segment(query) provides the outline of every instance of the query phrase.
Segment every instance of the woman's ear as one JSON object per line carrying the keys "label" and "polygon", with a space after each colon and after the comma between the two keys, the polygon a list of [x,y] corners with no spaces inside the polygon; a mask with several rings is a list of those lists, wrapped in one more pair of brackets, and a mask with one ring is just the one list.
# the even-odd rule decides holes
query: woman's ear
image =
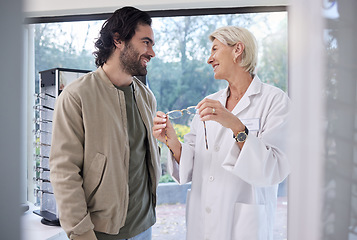
{"label": "woman's ear", "polygon": [[240,56],[242,56],[243,52],[245,47],[243,43],[239,42],[235,44],[234,47],[234,63],[237,63]]}
{"label": "woman's ear", "polygon": [[241,55],[243,52],[245,47],[243,43],[239,42],[234,46],[235,53],[237,56]]}

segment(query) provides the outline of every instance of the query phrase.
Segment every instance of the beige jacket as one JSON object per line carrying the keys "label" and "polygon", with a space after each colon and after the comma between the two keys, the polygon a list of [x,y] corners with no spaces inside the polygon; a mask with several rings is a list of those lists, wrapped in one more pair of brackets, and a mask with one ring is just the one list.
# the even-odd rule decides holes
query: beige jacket
{"label": "beige jacket", "polygon": [[[102,68],[98,68],[95,72],[89,73],[75,81],[66,87],[57,99],[53,119],[53,128],[50,159],[50,177],[58,207],[61,226],[66,232],[70,239],[95,239],[94,230],[111,234],[117,234],[119,229],[125,224],[129,196],[128,191],[129,145],[127,130],[127,119],[124,93],[116,88],[109,80]],[[154,204],[156,204],[156,189],[160,175],[160,166],[157,142],[152,135],[153,118],[156,112],[156,101],[151,91],[137,79],[133,78],[134,92],[138,108],[147,130],[146,134],[148,139],[150,156],[149,163],[149,171],[152,184],[152,189]]]}

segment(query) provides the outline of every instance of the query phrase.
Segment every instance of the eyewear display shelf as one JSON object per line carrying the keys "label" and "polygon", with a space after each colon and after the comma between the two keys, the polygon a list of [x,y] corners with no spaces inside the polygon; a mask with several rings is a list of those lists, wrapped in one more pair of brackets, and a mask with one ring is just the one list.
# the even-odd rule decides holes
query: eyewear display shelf
{"label": "eyewear display shelf", "polygon": [[34,177],[35,186],[34,193],[36,201],[36,205],[40,207],[40,210],[32,211],[36,214],[41,216],[42,218],[41,222],[46,225],[59,226],[60,225],[57,208],[50,180],[50,175],[49,158],[51,145],[52,121],[54,108],[56,99],[64,88],[70,83],[90,71],[84,70],[62,68],[55,68],[39,72],[39,93],[37,93],[34,107],[36,116],[34,120],[35,124],[34,145],[35,154]]}

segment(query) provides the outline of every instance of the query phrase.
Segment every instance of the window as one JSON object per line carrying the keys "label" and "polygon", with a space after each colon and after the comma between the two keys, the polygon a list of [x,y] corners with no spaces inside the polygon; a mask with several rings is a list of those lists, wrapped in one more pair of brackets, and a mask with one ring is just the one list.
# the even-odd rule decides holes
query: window
{"label": "window", "polygon": [[[263,81],[288,91],[287,12],[266,12],[264,13],[229,14],[173,17],[153,17],[153,27],[156,43],[155,47],[156,57],[151,60],[148,68],[147,83],[156,96],[159,110],[165,112],[176,109],[181,109],[195,105],[206,96],[226,87],[226,81],[214,80],[212,68],[206,62],[210,52],[211,43],[208,39],[208,35],[216,28],[227,25],[235,25],[245,27],[252,31],[258,40],[259,50],[259,58],[257,73]],[[66,68],[86,70],[95,70],[94,58],[92,54],[94,50],[94,41],[104,21],[83,21],[81,22],[70,22],[35,24],[35,70],[37,74],[41,71],[53,68]],[[286,207],[287,201],[285,181],[279,188],[279,200],[276,221],[276,230],[274,240],[286,239],[287,213]],[[189,132],[189,116],[185,116],[179,120],[173,121],[179,138],[183,141],[183,135]],[[166,171],[167,157],[167,148],[163,143],[162,148],[162,158],[163,176],[160,182],[169,182],[173,181]],[[161,235],[169,234],[172,239],[182,239],[182,231],[169,231],[165,234],[164,227],[159,230],[154,231],[154,239],[160,239]],[[178,208],[177,217],[174,221],[184,221],[184,206],[180,205]],[[160,223],[160,211],[166,212],[165,207],[158,211],[158,223]],[[184,226],[179,222],[178,226],[184,230]],[[38,75],[35,80],[38,84]]]}

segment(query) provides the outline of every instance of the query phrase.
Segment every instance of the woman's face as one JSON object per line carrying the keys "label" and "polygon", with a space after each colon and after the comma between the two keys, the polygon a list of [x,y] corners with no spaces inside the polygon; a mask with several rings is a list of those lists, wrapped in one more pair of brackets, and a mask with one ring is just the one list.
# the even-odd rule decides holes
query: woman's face
{"label": "woman's face", "polygon": [[211,54],[207,62],[208,64],[212,65],[214,71],[214,75],[215,79],[225,79],[227,80],[233,72],[234,65],[235,65],[233,60],[235,56],[234,55],[234,47],[231,47],[224,44],[219,41],[220,40],[215,39],[212,43]]}

